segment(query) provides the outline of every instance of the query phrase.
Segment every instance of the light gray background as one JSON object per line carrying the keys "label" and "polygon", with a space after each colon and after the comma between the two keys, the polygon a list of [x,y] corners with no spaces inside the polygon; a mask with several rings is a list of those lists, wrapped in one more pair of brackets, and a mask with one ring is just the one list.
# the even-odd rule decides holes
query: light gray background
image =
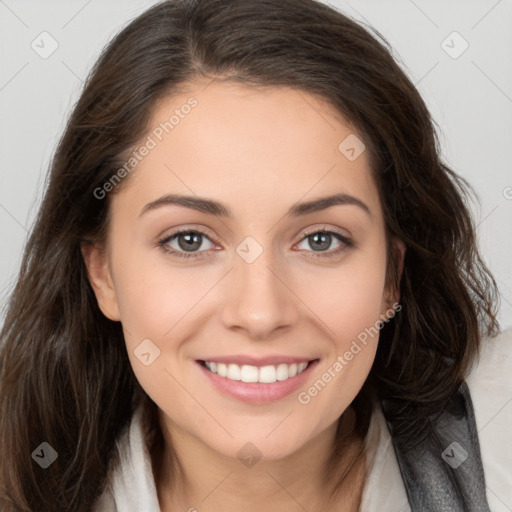
{"label": "light gray background", "polygon": [[[512,326],[512,287],[511,266],[512,240],[512,57],[512,0],[362,0],[340,1],[330,0],[330,4],[352,17],[374,27],[391,43],[402,66],[420,90],[440,128],[440,137],[445,161],[472,183],[480,198],[480,206],[474,205],[473,210],[478,226],[479,242],[485,259],[499,283],[502,303],[499,318],[504,330]],[[156,2],[139,0],[52,0],[0,0],[0,241],[0,307],[5,304],[17,274],[23,246],[39,205],[50,158],[72,107],[79,95],[84,78],[104,46],[127,22]],[[58,42],[58,49],[45,60],[31,48],[32,41],[39,42],[45,30]],[[465,52],[455,58],[465,43],[469,45]],[[455,30],[462,38],[450,36]]]}

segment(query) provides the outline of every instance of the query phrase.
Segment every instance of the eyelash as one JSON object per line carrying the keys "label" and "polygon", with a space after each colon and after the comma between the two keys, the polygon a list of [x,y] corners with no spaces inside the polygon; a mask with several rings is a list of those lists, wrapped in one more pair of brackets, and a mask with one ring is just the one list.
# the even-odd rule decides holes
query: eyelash
{"label": "eyelash", "polygon": [[[312,253],[307,257],[318,258],[323,258],[334,257],[351,248],[355,247],[355,243],[342,234],[333,230],[317,229],[306,233],[305,233],[299,243],[311,236],[317,234],[325,234],[334,235],[343,244],[336,249],[329,251],[316,252],[312,251],[307,251]],[[156,245],[166,253],[181,258],[204,258],[201,254],[208,251],[203,251],[188,253],[174,250],[169,248],[167,244],[176,237],[181,234],[198,234],[206,238],[215,243],[207,234],[201,231],[193,229],[188,229],[184,228],[178,230],[158,241]]]}

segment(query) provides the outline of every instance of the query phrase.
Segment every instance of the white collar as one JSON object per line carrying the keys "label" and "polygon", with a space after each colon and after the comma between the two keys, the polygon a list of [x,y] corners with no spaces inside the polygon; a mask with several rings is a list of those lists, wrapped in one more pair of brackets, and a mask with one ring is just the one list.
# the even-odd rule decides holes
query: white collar
{"label": "white collar", "polygon": [[[117,443],[120,456],[120,464],[112,476],[111,487],[104,493],[95,509],[96,512],[160,512],[156,488],[149,453],[143,439],[142,420],[142,410],[140,406],[134,413],[129,428],[121,436]],[[360,512],[379,512],[383,510],[394,510],[402,512],[410,511],[405,490],[394,451],[390,434],[380,406],[376,404],[373,411],[368,432],[365,441],[365,447],[367,455],[367,477],[364,488]]]}

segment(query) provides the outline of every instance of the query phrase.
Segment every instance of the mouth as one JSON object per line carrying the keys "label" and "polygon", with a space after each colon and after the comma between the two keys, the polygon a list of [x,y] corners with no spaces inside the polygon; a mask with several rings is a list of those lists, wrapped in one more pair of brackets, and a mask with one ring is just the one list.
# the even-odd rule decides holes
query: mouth
{"label": "mouth", "polygon": [[259,366],[247,364],[238,364],[226,361],[196,360],[201,371],[214,386],[217,390],[230,397],[247,403],[258,404],[265,404],[277,401],[298,390],[307,380],[313,368],[319,363],[320,359],[314,359],[297,362],[284,362]]}
{"label": "mouth", "polygon": [[239,381],[247,383],[259,383],[270,384],[278,381],[282,382],[301,374],[310,364],[316,360],[305,362],[288,364],[284,363],[276,365],[269,365],[260,367],[251,365],[240,365],[232,363],[218,363],[211,361],[199,361],[202,365],[212,373],[216,374],[221,377],[234,381]]}

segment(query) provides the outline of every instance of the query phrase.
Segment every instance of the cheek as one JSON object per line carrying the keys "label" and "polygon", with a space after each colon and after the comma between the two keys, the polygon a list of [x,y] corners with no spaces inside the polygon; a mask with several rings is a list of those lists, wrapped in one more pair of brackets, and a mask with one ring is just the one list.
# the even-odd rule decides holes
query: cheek
{"label": "cheek", "polygon": [[127,331],[135,336],[159,339],[171,337],[173,330],[192,309],[198,306],[201,299],[218,279],[215,269],[207,266],[199,267],[180,265],[169,258],[157,248],[138,247],[124,248],[120,239],[117,250],[111,254],[114,262],[114,283],[123,325]]}
{"label": "cheek", "polygon": [[212,267],[181,267],[171,262],[157,249],[148,250],[123,247],[121,239],[111,257],[114,264],[114,281],[128,355],[134,372],[140,384],[157,404],[165,404],[172,395],[174,404],[181,403],[183,407],[177,407],[178,411],[190,409],[190,399],[178,383],[181,375],[190,368],[182,368],[182,364],[191,364],[190,359],[184,353],[190,350],[187,341],[201,331],[201,313],[206,294],[219,279],[218,270]]}
{"label": "cheek", "polygon": [[377,238],[373,243],[363,250],[356,251],[336,267],[310,269],[300,273],[295,284],[298,295],[302,297],[315,316],[321,321],[339,350],[365,329],[374,325],[381,313],[385,283],[386,269],[386,253],[384,240]]}
{"label": "cheek", "polygon": [[369,251],[361,252],[334,271],[330,268],[326,273],[313,272],[302,281],[301,292],[306,299],[323,330],[331,342],[318,369],[316,381],[309,383],[311,387],[304,389],[298,403],[318,412],[318,416],[324,418],[323,426],[336,419],[343,412],[360,390],[366,379],[373,363],[378,343],[379,327],[386,272],[385,243],[379,241]]}

